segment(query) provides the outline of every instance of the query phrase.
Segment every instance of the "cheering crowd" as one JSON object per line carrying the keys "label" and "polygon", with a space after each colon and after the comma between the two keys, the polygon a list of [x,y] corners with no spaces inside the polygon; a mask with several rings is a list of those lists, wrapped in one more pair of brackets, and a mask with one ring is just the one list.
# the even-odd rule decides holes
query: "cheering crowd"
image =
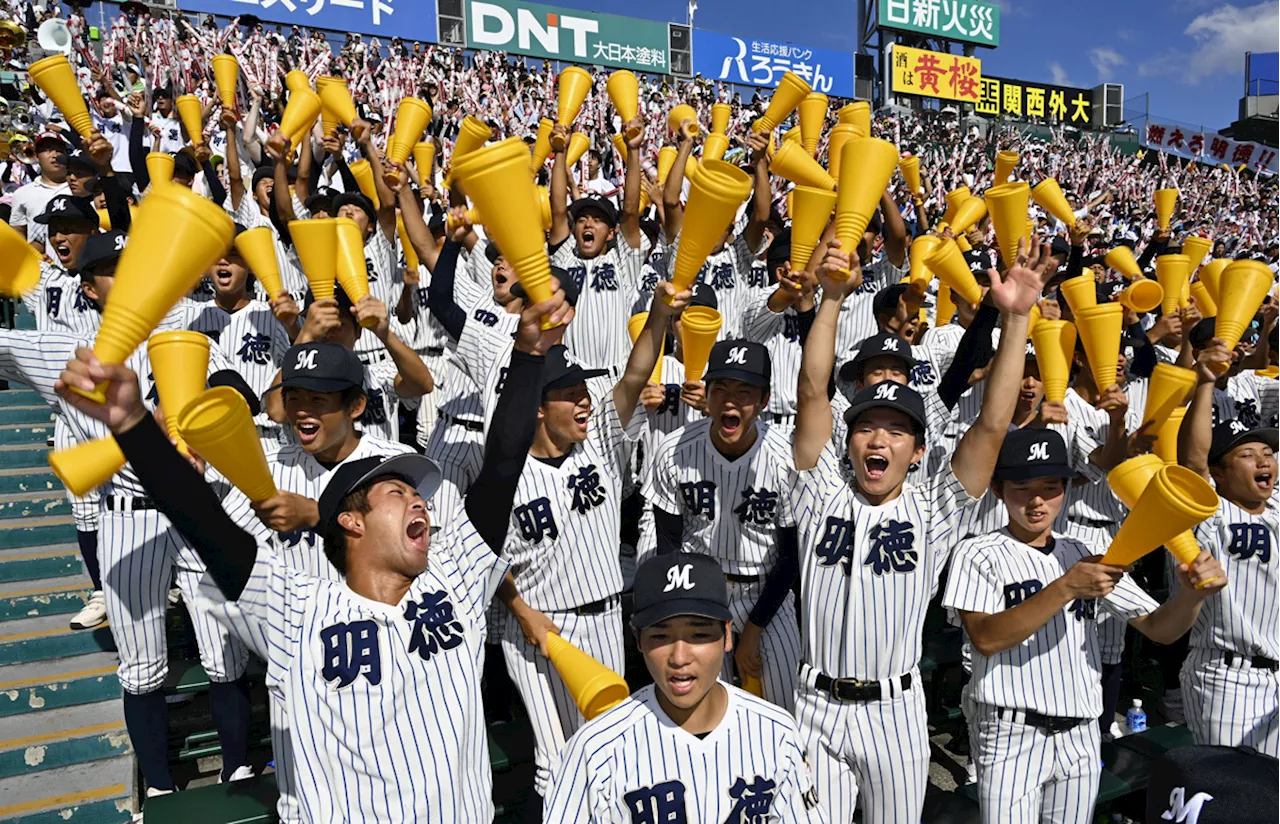
{"label": "cheering crowd", "polygon": [[[109,624],[120,653],[125,719],[149,797],[175,791],[167,760],[165,611],[175,582],[195,627],[228,782],[250,777],[248,658],[265,660],[281,821],[490,821],[495,813],[484,723],[517,697],[534,730],[537,771],[528,820],[686,822],[921,820],[931,756],[920,663],[930,605],[964,630],[968,740],[984,821],[1092,822],[1101,774],[1100,741],[1123,734],[1115,720],[1127,628],[1165,646],[1167,704],[1201,744],[1238,748],[1242,758],[1280,757],[1280,611],[1277,604],[1277,189],[1274,177],[1116,152],[1103,135],[1055,133],[1049,141],[922,116],[878,115],[834,99],[808,124],[764,94],[748,102],[711,82],[640,79],[634,116],[620,113],[609,71],[595,69],[578,115],[556,123],[566,73],[500,55],[350,38],[338,54],[311,32],[203,27],[127,15],[108,30],[101,62],[77,43],[72,62],[93,123],[83,134],[34,82],[12,92],[28,104],[32,126],[0,170],[11,225],[39,256],[39,276],[21,296],[37,331],[0,330],[0,378],[34,387],[55,408],[57,450],[112,436],[127,463],[95,491],[72,497],[81,552],[96,592],[72,628]],[[174,448],[147,346],[110,363],[94,345],[110,302],[138,300],[124,273],[134,219],[169,208],[175,231],[208,208],[235,230],[155,330],[208,336],[208,385],[245,399],[276,489],[257,497],[211,456]],[[556,658],[563,640],[640,688],[604,712],[586,707]],[[896,147],[859,232],[846,233],[844,198],[865,137]],[[1127,556],[1158,523],[1117,478],[1137,473],[1198,513],[1194,522]],[[1060,184],[1064,208],[1036,196],[1010,245],[992,205],[1010,181]],[[366,281],[319,278],[333,217],[355,240]],[[315,85],[326,107],[295,133],[289,108]],[[345,77],[355,116],[330,111],[323,82]],[[239,59],[231,106],[212,66],[224,53]],[[497,190],[484,176],[513,162],[532,183]],[[410,96],[431,107],[421,133],[402,135]],[[1119,346],[1095,346],[1098,314],[1116,318]],[[1245,316],[1236,333],[1214,328],[1218,313]],[[734,200],[718,224],[708,190]],[[1160,299],[1140,301],[1133,284],[1160,284]],[[1051,357],[1047,328],[1072,332]],[[178,101],[199,98],[198,130]]]}

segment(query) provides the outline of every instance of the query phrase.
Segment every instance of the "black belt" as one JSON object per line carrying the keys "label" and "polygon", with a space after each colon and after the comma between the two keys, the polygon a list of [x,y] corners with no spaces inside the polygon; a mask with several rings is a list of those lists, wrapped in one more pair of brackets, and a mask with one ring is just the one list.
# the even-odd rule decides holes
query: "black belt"
{"label": "black belt", "polygon": [[[1067,731],[1075,728],[1084,723],[1096,720],[1044,715],[1033,711],[1024,711],[1005,708],[997,708],[999,717],[1003,720],[1015,723],[1020,723],[1037,728],[1051,735]],[[1020,722],[1017,716],[1021,714],[1023,717]]]}
{"label": "black belt", "polygon": [[1273,672],[1280,671],[1280,663],[1276,660],[1262,655],[1250,656],[1239,655],[1231,652],[1227,652],[1223,654],[1223,660],[1227,667],[1231,667],[1235,662],[1248,660],[1254,669],[1264,669]]}
{"label": "black belt", "polygon": [[438,417],[448,425],[456,425],[472,432],[483,432],[484,426],[483,422],[463,419],[451,416],[445,413],[438,413]]}
{"label": "black belt", "polygon": [[438,347],[427,347],[424,351],[424,355],[430,357],[439,357],[444,355],[444,347],[440,346]]}
{"label": "black belt", "polygon": [[760,581],[761,576],[757,575],[745,575],[726,573],[723,575],[727,581],[732,583],[747,584],[754,584]]}
{"label": "black belt", "polygon": [[[855,702],[877,701],[890,696],[884,696],[883,685],[880,681],[862,681],[851,679],[834,679],[822,673],[817,673],[814,686],[819,690],[827,692],[840,701]],[[900,675],[900,687],[903,693],[911,687],[912,681],[911,673]]]}
{"label": "black belt", "polygon": [[773,423],[782,424],[794,424],[796,420],[796,414],[787,414],[769,413],[769,421]]}
{"label": "black belt", "polygon": [[604,599],[567,610],[569,612],[581,616],[605,614],[617,601],[619,596],[611,596]]}
{"label": "black belt", "polygon": [[140,496],[109,496],[105,499],[107,510],[112,511],[122,511],[159,510],[156,502],[149,498]]}

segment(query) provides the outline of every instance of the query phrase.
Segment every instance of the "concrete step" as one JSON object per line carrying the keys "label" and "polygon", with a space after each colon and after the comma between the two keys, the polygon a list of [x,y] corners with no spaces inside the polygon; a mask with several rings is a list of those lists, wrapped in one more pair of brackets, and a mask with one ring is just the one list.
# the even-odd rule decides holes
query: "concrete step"
{"label": "concrete step", "polygon": [[38,445],[15,445],[11,444],[0,446],[0,467],[11,468],[39,468],[48,466],[47,455],[51,448],[42,443]]}
{"label": "concrete step", "polygon": [[91,630],[71,630],[64,615],[50,615],[6,621],[0,627],[0,665],[20,664],[81,655],[96,652],[108,652],[116,649],[108,624],[104,624]]}
{"label": "concrete step", "polygon": [[37,392],[19,384],[11,384],[11,389],[0,391],[0,407],[30,406],[39,405],[48,406]]}
{"label": "concrete step", "polygon": [[17,546],[5,548],[0,544],[0,584],[79,575],[84,571],[78,546],[74,541],[74,527],[72,541],[48,546]]}
{"label": "concrete step", "polygon": [[52,421],[41,423],[18,423],[0,424],[0,444],[15,444],[48,446],[47,442],[53,435],[54,425]]}
{"label": "concrete step", "polygon": [[[115,653],[101,651],[84,655],[0,667],[0,725],[7,719],[44,711],[118,699],[122,693],[117,673],[119,659]],[[11,730],[6,737],[20,737]],[[13,721],[21,727],[22,720]]]}
{"label": "concrete step", "polygon": [[133,757],[121,756],[105,760],[71,765],[31,774],[24,774],[0,779],[0,820],[10,824],[42,824],[60,821],[90,822],[100,824],[129,821],[134,775]]}
{"label": "concrete step", "polygon": [[71,514],[70,502],[65,493],[59,490],[46,490],[48,491],[30,493],[22,492],[7,494],[0,493],[0,519],[24,518],[50,516],[67,516]]}
{"label": "concrete step", "polygon": [[117,699],[58,709],[0,718],[0,778],[124,755],[132,751],[124,722],[122,702]]}
{"label": "concrete step", "polygon": [[65,488],[47,464],[41,467],[0,468],[0,494],[23,493],[39,493],[51,491],[61,491]]}
{"label": "concrete step", "polygon": [[68,575],[61,577],[46,578],[29,581],[17,581],[0,584],[0,623],[22,618],[44,615],[70,615],[79,611],[84,605],[93,590],[87,576]]}
{"label": "concrete step", "polygon": [[36,424],[52,422],[54,415],[52,409],[45,403],[41,402],[36,404],[13,406],[0,406],[0,423],[7,424],[16,424],[21,423]]}
{"label": "concrete step", "polygon": [[0,521],[0,547],[34,547],[67,543],[74,543],[76,539],[74,519],[67,515],[63,516],[17,518]]}

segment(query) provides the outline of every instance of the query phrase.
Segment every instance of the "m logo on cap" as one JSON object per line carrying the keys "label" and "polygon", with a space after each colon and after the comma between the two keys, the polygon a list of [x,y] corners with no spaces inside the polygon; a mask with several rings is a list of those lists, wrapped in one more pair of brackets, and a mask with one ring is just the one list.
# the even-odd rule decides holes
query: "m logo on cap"
{"label": "m logo on cap", "polygon": [[1239,434],[1247,431],[1247,427],[1244,422],[1237,420],[1230,422],[1229,425],[1233,434]]}
{"label": "m logo on cap", "polygon": [[127,240],[127,236],[122,234],[115,237],[113,243],[115,251],[122,251],[126,246]]}
{"label": "m logo on cap", "polygon": [[747,347],[733,347],[730,350],[726,359],[726,365],[731,364],[746,365],[746,357]]}
{"label": "m logo on cap", "polygon": [[1188,803],[1185,799],[1186,787],[1175,787],[1170,794],[1170,809],[1161,814],[1162,819],[1175,822],[1175,824],[1197,824],[1203,806],[1206,802],[1214,800],[1213,796],[1203,792],[1195,793]]}
{"label": "m logo on cap", "polygon": [[68,201],[64,198],[59,198],[53,202],[51,211],[56,212],[60,212],[65,211]]}
{"label": "m logo on cap", "polygon": [[1049,448],[1047,442],[1043,441],[1031,444],[1027,460],[1030,461],[1045,461],[1049,460]]}
{"label": "m logo on cap", "polygon": [[295,370],[313,370],[317,368],[316,359],[317,351],[313,349],[300,352],[298,354],[297,360],[294,367]]}
{"label": "m logo on cap", "polygon": [[891,351],[895,352],[899,351],[899,343],[897,339],[891,338],[887,338],[882,343],[882,351],[886,352]]}
{"label": "m logo on cap", "polygon": [[896,401],[899,384],[890,381],[886,381],[877,385],[874,397],[877,400],[883,400]]}
{"label": "m logo on cap", "polygon": [[667,576],[667,585],[662,592],[670,592],[676,589],[691,590],[695,587],[691,579],[692,564],[682,564],[684,565],[673,566],[668,569]]}

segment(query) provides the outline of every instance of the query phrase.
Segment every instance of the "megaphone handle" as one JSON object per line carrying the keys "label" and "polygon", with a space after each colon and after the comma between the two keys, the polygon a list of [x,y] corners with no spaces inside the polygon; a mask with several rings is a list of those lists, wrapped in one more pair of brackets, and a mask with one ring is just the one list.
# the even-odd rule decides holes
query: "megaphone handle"
{"label": "megaphone handle", "polygon": [[552,323],[549,316],[543,315],[540,321],[540,327],[543,331],[547,331],[563,324]]}
{"label": "megaphone handle", "polygon": [[1201,590],[1221,579],[1215,577],[1199,582],[1196,586],[1196,590]]}
{"label": "megaphone handle", "polygon": [[100,404],[105,404],[107,399],[105,393],[108,383],[106,382],[98,385],[92,390],[83,390],[75,386],[67,387],[72,391],[90,400]]}

